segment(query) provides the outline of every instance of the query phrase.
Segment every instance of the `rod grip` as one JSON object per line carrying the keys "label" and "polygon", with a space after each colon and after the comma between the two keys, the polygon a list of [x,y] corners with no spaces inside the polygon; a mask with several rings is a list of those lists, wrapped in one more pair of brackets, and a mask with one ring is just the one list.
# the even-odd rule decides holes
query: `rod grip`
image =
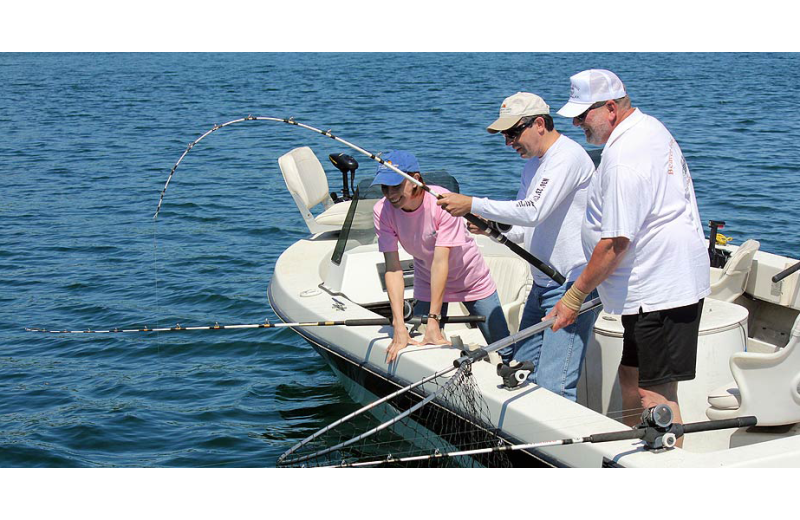
{"label": "rod grip", "polygon": [[603,442],[608,442],[622,440],[640,439],[644,437],[647,430],[644,428],[633,429],[613,432],[595,434],[588,436],[588,442],[594,443]]}
{"label": "rod grip", "polygon": [[772,277],[771,279],[773,283],[777,283],[800,269],[800,262],[799,262]]}
{"label": "rod grip", "polygon": [[544,274],[552,279],[561,286],[566,282],[566,278],[553,267],[535,257],[526,250],[515,243],[507,239],[502,233],[490,226],[487,222],[473,214],[469,213],[463,217],[482,231],[487,232],[493,238],[499,241]]}
{"label": "rod grip", "polygon": [[692,433],[725,429],[739,428],[757,426],[757,418],[754,416],[746,416],[736,418],[702,422],[691,423],[683,425],[683,433]]}
{"label": "rod grip", "polygon": [[[346,326],[376,326],[391,325],[392,321],[388,318],[363,318],[361,319],[351,319],[345,320],[341,323]],[[471,315],[469,316],[444,316],[440,322],[442,325],[450,323],[481,323],[486,321],[486,317],[481,315]],[[427,318],[417,316],[406,320],[406,323],[414,324],[427,323]]]}

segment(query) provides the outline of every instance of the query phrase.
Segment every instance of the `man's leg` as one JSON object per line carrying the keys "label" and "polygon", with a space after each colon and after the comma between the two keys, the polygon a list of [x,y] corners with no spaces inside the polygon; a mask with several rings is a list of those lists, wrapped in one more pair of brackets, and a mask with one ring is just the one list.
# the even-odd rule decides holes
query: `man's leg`
{"label": "man's leg", "polygon": [[[538,333],[500,352],[504,362],[508,363],[513,360],[520,362],[527,361],[532,361],[537,365],[543,338],[543,333]],[[520,321],[519,331],[540,323],[546,314],[541,306],[541,293],[545,289],[534,284],[527,298]]]}
{"label": "man's leg", "polygon": [[[682,424],[683,422],[678,401],[677,390],[678,382],[671,382],[644,388],[638,385],[639,373],[638,368],[620,365],[619,370],[620,384],[622,395],[622,404],[624,412],[623,423],[632,427],[640,423],[643,410],[662,404],[669,406],[673,414],[673,422]],[[682,436],[676,443],[676,447],[682,447],[683,441]]]}
{"label": "man's leg", "polygon": [[[638,411],[665,403],[672,409],[674,423],[683,423],[677,395],[678,381],[694,379],[695,371],[699,325],[702,314],[703,300],[698,303],[678,308],[623,316],[624,338],[623,354],[619,370],[620,383],[627,425],[638,422],[638,417],[632,416],[635,407]],[[682,439],[679,440],[678,446],[682,446]]]}
{"label": "man's leg", "polygon": [[[574,401],[577,399],[577,386],[587,346],[597,315],[596,311],[589,311],[579,315],[573,324],[556,332],[547,329],[543,335],[537,364],[534,374],[534,381],[539,385],[557,394]],[[542,311],[546,316],[573,283],[569,283],[564,286],[549,288],[543,291],[541,302]],[[588,298],[596,296],[593,292]]]}

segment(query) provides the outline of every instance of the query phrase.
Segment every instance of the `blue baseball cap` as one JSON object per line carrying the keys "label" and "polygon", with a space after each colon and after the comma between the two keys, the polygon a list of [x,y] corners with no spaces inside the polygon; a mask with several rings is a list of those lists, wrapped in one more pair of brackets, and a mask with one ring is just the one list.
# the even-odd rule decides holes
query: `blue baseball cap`
{"label": "blue baseball cap", "polygon": [[[386,163],[390,164],[402,171],[406,173],[420,172],[420,167],[418,161],[414,155],[406,151],[398,150],[389,152],[382,157]],[[375,177],[371,185],[377,185],[397,186],[407,179],[384,164],[379,164]]]}

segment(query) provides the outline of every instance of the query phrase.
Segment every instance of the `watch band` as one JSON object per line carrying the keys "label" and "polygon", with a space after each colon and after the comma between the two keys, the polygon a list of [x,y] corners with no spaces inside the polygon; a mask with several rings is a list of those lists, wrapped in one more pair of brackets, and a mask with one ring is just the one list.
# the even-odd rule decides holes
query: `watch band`
{"label": "watch band", "polygon": [[442,315],[440,314],[427,314],[422,317],[424,317],[430,319],[434,319],[438,321],[441,321],[442,319]]}

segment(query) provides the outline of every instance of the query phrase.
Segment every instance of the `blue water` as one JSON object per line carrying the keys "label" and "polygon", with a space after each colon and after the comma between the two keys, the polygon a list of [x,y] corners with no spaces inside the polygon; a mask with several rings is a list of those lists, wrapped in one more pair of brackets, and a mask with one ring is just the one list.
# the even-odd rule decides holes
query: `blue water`
{"label": "blue water", "polygon": [[[568,99],[570,75],[590,67],[614,69],[625,82],[636,106],[664,121],[681,144],[694,177],[702,218],[726,220],[725,233],[739,243],[754,236],[766,251],[800,257],[800,234],[797,229],[800,119],[797,114],[799,54],[613,54],[607,55],[319,54],[0,54],[0,160],[3,182],[0,205],[0,467],[271,467],[286,448],[354,407],[322,360],[289,330],[113,335],[45,335],[24,332],[25,326],[68,329],[246,323],[274,320],[265,293],[278,255],[307,232],[280,176],[276,158],[296,146],[311,145],[326,166],[332,189],[340,190],[341,176],[325,159],[328,153],[348,152],[360,162],[359,179],[372,174],[375,164],[339,144],[308,131],[276,123],[245,123],[213,133],[190,152],[176,172],[157,223],[152,218],[168,173],[188,144],[214,125],[249,115],[287,117],[328,130],[371,151],[402,148],[416,152],[423,169],[444,169],[457,176],[464,193],[504,198],[515,195],[522,161],[484,128],[495,118],[501,99],[521,89],[537,92],[556,110]],[[583,144],[583,134],[558,117],[557,127]]]}

